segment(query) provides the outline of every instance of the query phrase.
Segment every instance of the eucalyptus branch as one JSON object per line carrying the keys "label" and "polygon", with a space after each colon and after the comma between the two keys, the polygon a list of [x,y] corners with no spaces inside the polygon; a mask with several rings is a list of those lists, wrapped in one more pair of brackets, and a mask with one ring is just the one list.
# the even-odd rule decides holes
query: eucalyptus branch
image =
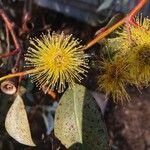
{"label": "eucalyptus branch", "polygon": [[125,16],[127,17],[125,17],[121,20],[111,27],[107,29],[106,29],[100,34],[99,34],[91,41],[86,45],[85,50],[91,47],[99,41],[105,37],[116,29],[120,26],[127,22],[133,25],[137,25],[134,21],[134,19],[133,19],[135,15],[139,12],[148,1],[149,0],[140,0],[140,2],[134,7],[130,13]]}

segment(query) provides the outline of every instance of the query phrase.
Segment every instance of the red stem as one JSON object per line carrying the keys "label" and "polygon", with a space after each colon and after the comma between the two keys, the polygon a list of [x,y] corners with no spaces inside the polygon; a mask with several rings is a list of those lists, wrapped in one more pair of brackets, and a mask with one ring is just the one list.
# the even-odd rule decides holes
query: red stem
{"label": "red stem", "polygon": [[19,49],[18,49],[14,50],[14,51],[2,54],[0,54],[0,58],[4,58],[17,54],[19,51]]}
{"label": "red stem", "polygon": [[16,37],[16,35],[14,31],[14,25],[16,25],[12,22],[11,21],[7,16],[5,12],[1,9],[0,10],[0,15],[4,21],[10,32],[14,42],[16,49],[20,49],[20,47],[21,47],[19,42]]}
{"label": "red stem", "polygon": [[6,25],[6,26],[8,29],[11,35],[15,46],[15,50],[7,53],[1,54],[0,53],[0,58],[3,58],[11,56],[16,54],[19,53],[18,56],[17,60],[15,64],[15,66],[18,66],[20,58],[21,52],[21,46],[19,41],[14,31],[14,26],[15,26],[14,22],[11,21],[8,17],[4,11],[5,10],[0,9],[0,15],[4,21]]}

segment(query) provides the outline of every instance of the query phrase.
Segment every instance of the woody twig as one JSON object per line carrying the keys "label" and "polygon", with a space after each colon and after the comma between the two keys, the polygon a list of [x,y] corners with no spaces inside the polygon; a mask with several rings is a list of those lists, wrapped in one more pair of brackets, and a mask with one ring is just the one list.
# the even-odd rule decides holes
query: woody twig
{"label": "woody twig", "polygon": [[18,65],[21,53],[21,45],[18,39],[14,30],[15,26],[15,23],[11,21],[3,9],[0,9],[0,15],[3,20],[5,24],[5,26],[9,31],[11,35],[15,46],[15,50],[2,54],[0,54],[0,58],[4,58],[15,55],[16,54],[18,54],[17,60],[15,66],[19,66]]}

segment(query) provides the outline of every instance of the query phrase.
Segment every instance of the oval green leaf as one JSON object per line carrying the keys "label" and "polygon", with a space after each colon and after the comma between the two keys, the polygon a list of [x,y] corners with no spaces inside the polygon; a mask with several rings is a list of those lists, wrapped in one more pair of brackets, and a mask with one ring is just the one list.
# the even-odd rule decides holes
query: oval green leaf
{"label": "oval green leaf", "polygon": [[28,120],[27,115],[23,101],[21,96],[19,95],[18,94],[15,100],[9,110],[6,117],[5,122],[5,126],[6,130],[12,138],[13,138],[20,143],[23,144],[31,146],[35,146],[35,145],[32,139],[30,129]]}
{"label": "oval green leaf", "polygon": [[106,128],[104,122],[103,123],[101,112],[95,100],[90,93],[84,86],[76,84],[72,89],[68,89],[64,94],[61,99],[55,114],[55,122],[54,131],[56,136],[62,143],[67,148],[71,150],[107,150],[108,148],[108,144]]}

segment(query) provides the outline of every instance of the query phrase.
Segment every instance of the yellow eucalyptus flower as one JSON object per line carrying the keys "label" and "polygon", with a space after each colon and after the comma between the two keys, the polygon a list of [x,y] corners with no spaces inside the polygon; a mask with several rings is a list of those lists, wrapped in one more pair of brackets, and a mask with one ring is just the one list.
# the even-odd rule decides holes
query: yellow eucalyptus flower
{"label": "yellow eucalyptus flower", "polygon": [[120,101],[129,100],[130,98],[126,90],[126,86],[127,84],[130,80],[129,71],[128,72],[129,67],[127,61],[126,63],[125,59],[119,58],[112,60],[113,59],[103,58],[103,60],[99,62],[99,64],[101,72],[98,78],[98,81],[99,89],[106,93],[106,95],[111,96],[115,102]]}
{"label": "yellow eucalyptus flower", "polygon": [[116,44],[116,48],[121,54],[125,54],[129,52],[130,50],[131,49],[136,46],[144,45],[148,43],[149,43],[150,39],[150,20],[148,18],[144,18],[141,16],[136,18],[136,21],[138,25],[139,26],[125,25],[122,32],[122,30],[120,30],[116,32],[118,35],[117,37],[110,39],[109,38],[110,43],[115,42],[113,43],[118,43]]}
{"label": "yellow eucalyptus flower", "polygon": [[130,68],[130,74],[133,78],[135,82],[135,83],[138,87],[143,86],[148,86],[150,81],[150,43],[146,45],[141,45],[137,46],[132,49],[131,50],[129,57],[128,55],[128,60],[130,64],[132,64]]}
{"label": "yellow eucalyptus flower", "polygon": [[117,57],[123,57],[127,59],[127,60],[130,64],[130,76],[132,77],[134,84],[138,87],[142,86],[146,86],[149,84],[150,80],[150,20],[147,18],[142,18],[142,16],[138,18],[137,17],[136,21],[139,26],[134,26],[130,25],[129,27],[125,26],[122,32],[118,32],[118,37],[114,38],[108,40],[108,44],[111,48],[112,51],[112,49],[117,52],[117,54],[116,52]]}
{"label": "yellow eucalyptus flower", "polygon": [[[121,34],[120,38],[122,38],[122,48],[120,52],[121,53],[125,54],[128,60],[131,65],[130,70],[131,75],[133,78],[136,85],[136,86],[140,87],[141,86],[146,86],[149,84],[150,80],[150,21],[148,18],[144,18],[144,20],[142,17],[138,18],[136,20],[139,25],[140,26],[134,27],[135,26],[130,26],[129,31],[130,29],[130,33],[127,32],[127,30],[123,30],[125,31]],[[126,53],[123,53],[124,52]]]}
{"label": "yellow eucalyptus flower", "polygon": [[83,47],[78,40],[73,38],[72,35],[65,35],[64,33],[58,34],[53,32],[52,35],[49,32],[48,35],[42,35],[40,39],[36,38],[35,39],[31,39],[30,42],[31,46],[29,48],[25,57],[27,67],[38,68],[38,71],[31,73],[32,78],[33,80],[39,87],[46,86],[48,91],[48,89],[52,89],[53,90],[57,88],[58,92],[63,92],[66,87],[66,83],[70,86],[74,85],[75,81],[81,81],[85,75],[87,71],[88,67],[87,59],[83,51]]}

